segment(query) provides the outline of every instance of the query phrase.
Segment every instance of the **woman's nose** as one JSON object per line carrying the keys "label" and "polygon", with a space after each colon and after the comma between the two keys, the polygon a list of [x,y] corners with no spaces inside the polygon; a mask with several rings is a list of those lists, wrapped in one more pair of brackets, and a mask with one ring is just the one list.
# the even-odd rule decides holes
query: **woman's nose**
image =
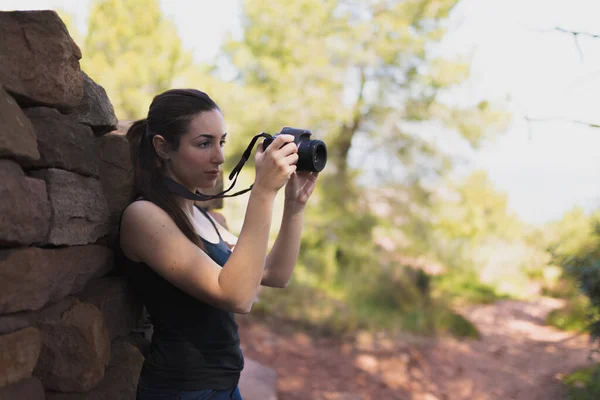
{"label": "woman's nose", "polygon": [[221,165],[220,164],[224,163],[224,152],[223,148],[220,147],[219,146],[213,155],[213,163],[217,164]]}

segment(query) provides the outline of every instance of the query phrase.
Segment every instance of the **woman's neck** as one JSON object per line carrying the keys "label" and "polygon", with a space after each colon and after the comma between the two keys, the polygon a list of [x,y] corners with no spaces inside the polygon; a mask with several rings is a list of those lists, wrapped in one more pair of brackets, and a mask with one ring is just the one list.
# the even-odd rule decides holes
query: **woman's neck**
{"label": "woman's neck", "polygon": [[182,208],[184,211],[190,215],[193,215],[194,201],[192,200],[186,199],[182,197],[178,196],[174,194],[175,200]]}
{"label": "woman's neck", "polygon": [[[187,199],[172,193],[175,199],[179,206],[190,215],[193,215],[194,200]],[[174,176],[170,172],[168,169],[163,169],[162,173],[169,178],[178,183],[184,186],[189,191],[192,193],[196,193],[197,188],[192,188],[188,187],[181,182]]]}

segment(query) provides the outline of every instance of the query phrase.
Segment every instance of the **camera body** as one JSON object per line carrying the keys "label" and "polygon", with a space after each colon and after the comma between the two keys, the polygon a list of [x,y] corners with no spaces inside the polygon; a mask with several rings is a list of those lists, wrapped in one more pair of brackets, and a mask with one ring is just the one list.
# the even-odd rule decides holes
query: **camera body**
{"label": "camera body", "polygon": [[310,140],[311,132],[308,130],[288,127],[284,127],[281,132],[269,138],[265,138],[263,142],[263,149],[266,150],[276,137],[281,134],[286,134],[294,136],[294,142],[298,147],[298,154],[299,158],[297,164],[297,171],[304,171],[319,172],[324,169],[327,161],[327,149],[325,143],[320,140]]}

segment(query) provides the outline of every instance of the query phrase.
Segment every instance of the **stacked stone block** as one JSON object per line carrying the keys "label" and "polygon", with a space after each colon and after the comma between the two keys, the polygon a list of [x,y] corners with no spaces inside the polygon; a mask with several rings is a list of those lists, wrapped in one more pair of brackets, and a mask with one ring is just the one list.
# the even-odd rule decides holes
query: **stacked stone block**
{"label": "stacked stone block", "polygon": [[[114,264],[117,228],[122,210],[130,202],[133,174],[125,132],[132,121],[118,121],[104,89],[80,69],[81,52],[55,11],[0,12],[0,399],[59,400],[133,399],[149,331],[144,331],[143,306],[130,290],[119,266]],[[274,371],[248,359],[240,385],[248,400],[275,400],[276,376]],[[197,204],[209,210],[222,208],[222,199]],[[206,194],[220,193],[224,186],[220,179],[217,187]]]}
{"label": "stacked stone block", "polygon": [[116,131],[117,119],[105,91],[80,69],[81,51],[56,13],[51,11],[0,12],[0,399],[55,399],[132,398],[143,358],[131,333],[139,324],[142,314],[142,306],[129,290],[124,277],[117,273],[114,263],[114,237],[120,214],[129,200],[132,174],[127,142],[124,136]]}

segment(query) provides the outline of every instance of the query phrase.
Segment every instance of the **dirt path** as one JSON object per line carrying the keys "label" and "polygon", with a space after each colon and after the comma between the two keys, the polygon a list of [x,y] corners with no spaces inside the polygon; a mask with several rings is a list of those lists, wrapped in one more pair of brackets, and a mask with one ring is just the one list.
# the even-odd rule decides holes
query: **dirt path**
{"label": "dirt path", "polygon": [[544,326],[543,321],[548,312],[562,304],[549,298],[531,302],[503,301],[492,305],[472,307],[462,312],[476,324],[482,334],[482,340],[461,341],[449,339],[436,340],[363,334],[345,343],[325,338],[314,338],[284,326],[272,331],[266,324],[241,320],[240,325],[245,354],[275,369],[278,374],[279,400],[365,400],[386,399],[437,400],[564,400],[564,392],[557,378],[575,368],[590,363],[588,356],[590,347],[586,336],[577,336]]}
{"label": "dirt path", "polygon": [[465,311],[465,315],[476,324],[483,336],[481,341],[463,343],[447,340],[441,345],[430,348],[426,355],[432,366],[433,376],[439,376],[438,382],[448,395],[449,399],[471,399],[560,400],[564,399],[564,390],[558,381],[559,377],[578,367],[589,363],[588,358],[590,347],[586,334],[578,336],[553,329],[544,325],[544,318],[553,309],[562,306],[560,301],[549,299],[541,299],[534,302],[503,301],[489,306],[474,307]]}

